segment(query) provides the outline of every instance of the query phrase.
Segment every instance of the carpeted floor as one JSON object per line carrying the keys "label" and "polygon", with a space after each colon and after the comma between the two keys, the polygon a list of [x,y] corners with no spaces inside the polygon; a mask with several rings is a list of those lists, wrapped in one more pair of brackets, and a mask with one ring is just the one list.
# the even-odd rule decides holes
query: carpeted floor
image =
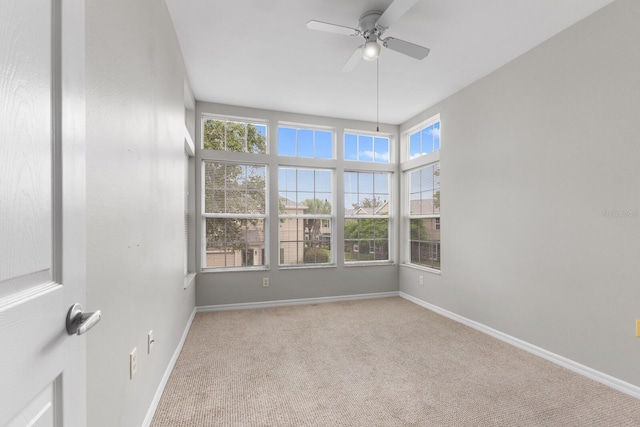
{"label": "carpeted floor", "polygon": [[201,426],[404,426],[640,426],[640,401],[397,297],[367,300],[197,314],[181,354],[166,387],[152,423],[152,427]]}

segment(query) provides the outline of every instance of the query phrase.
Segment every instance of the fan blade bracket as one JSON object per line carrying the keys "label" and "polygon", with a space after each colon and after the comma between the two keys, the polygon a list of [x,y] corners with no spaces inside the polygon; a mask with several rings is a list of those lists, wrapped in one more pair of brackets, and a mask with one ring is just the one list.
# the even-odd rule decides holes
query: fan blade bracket
{"label": "fan blade bracket", "polygon": [[391,37],[387,37],[386,39],[382,40],[383,46],[387,48],[411,57],[420,60],[424,59],[430,53],[430,49],[422,46],[399,39]]}
{"label": "fan blade bracket", "polygon": [[349,27],[328,23],[321,21],[313,20],[309,20],[306,25],[308,29],[321,31],[344,35],[353,36],[358,36],[361,34],[360,30]]}

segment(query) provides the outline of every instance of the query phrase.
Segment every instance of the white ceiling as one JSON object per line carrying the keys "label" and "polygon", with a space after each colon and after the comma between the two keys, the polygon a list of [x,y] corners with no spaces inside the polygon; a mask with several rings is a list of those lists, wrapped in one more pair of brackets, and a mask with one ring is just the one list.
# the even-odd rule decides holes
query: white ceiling
{"label": "white ceiling", "polygon": [[[306,29],[306,22],[313,19],[356,28],[359,17],[368,10],[386,10],[392,0],[166,0],[180,43],[195,98],[201,101],[341,118],[376,121],[376,62],[361,61],[352,73],[341,73],[342,67],[363,39]],[[381,123],[399,124],[484,76],[607,4],[613,0],[418,0],[417,4],[385,32],[384,37],[391,36],[428,47],[432,50],[426,59],[419,61],[384,48],[379,60],[379,119]]]}

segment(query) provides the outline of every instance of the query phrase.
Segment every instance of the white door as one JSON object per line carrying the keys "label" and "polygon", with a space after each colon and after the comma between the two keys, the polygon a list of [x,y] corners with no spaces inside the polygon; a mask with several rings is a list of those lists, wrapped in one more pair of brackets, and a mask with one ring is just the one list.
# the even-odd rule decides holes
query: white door
{"label": "white door", "polygon": [[86,426],[86,368],[85,337],[68,334],[65,325],[67,312],[73,303],[85,303],[85,260],[84,59],[84,2],[80,0],[0,0],[0,426]]}

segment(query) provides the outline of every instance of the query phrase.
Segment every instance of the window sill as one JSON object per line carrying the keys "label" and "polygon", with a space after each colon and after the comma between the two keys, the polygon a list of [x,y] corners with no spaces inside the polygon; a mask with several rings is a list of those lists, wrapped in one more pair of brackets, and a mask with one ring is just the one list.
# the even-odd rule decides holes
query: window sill
{"label": "window sill", "polygon": [[441,275],[441,270],[437,270],[429,267],[421,266],[415,264],[403,263],[401,266],[426,272],[438,275]]}
{"label": "window sill", "polygon": [[395,262],[391,261],[362,261],[358,262],[344,262],[344,266],[347,267],[355,267],[376,266],[390,266],[395,265]]}
{"label": "window sill", "polygon": [[194,283],[195,283],[195,281],[196,273],[188,273],[188,274],[184,276],[184,287],[182,288],[186,289]]}
{"label": "window sill", "polygon": [[288,270],[307,269],[330,268],[335,268],[338,266],[335,264],[298,264],[294,265],[279,265],[278,268],[280,270]]}
{"label": "window sill", "polygon": [[260,266],[256,267],[246,267],[226,268],[222,268],[206,267],[201,269],[201,273],[221,273],[242,272],[267,271],[269,270],[269,266]]}

